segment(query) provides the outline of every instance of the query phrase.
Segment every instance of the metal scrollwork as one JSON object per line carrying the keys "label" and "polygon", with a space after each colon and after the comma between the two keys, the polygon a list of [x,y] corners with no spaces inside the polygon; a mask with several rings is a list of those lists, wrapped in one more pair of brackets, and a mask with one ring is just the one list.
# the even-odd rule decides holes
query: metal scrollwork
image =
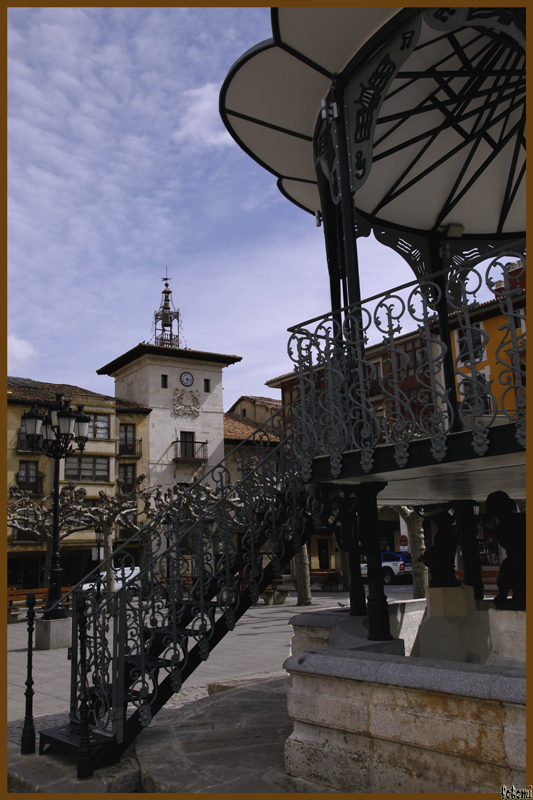
{"label": "metal scrollwork", "polygon": [[364,66],[351,76],[345,90],[345,113],[347,136],[349,142],[350,174],[350,189],[354,193],[363,185],[370,172],[373,154],[373,137],[380,108],[398,71],[414,50],[420,35],[421,19],[419,15],[399,29],[393,39],[373,57],[364,61]]}
{"label": "metal scrollwork", "polygon": [[448,8],[441,8],[427,9],[423,12],[425,20],[431,28],[443,31],[450,31],[469,25],[475,27],[487,27],[503,32],[512,37],[521,47],[525,51],[526,38],[525,23],[525,8],[507,8],[503,7],[485,8],[478,7]]}
{"label": "metal scrollwork", "polygon": [[436,334],[437,312],[442,292],[436,283],[429,281],[422,281],[410,294],[407,305],[411,318],[419,323],[418,330],[422,343],[419,353],[419,362],[416,366],[417,398],[419,407],[418,416],[418,433],[431,438],[431,452],[436,461],[440,462],[445,458],[447,450],[446,438],[453,421],[453,410],[449,399],[450,389],[446,389],[441,379],[443,362],[448,350],[446,346]]}
{"label": "metal scrollwork", "polygon": [[489,428],[496,418],[496,403],[491,388],[493,380],[486,377],[485,368],[481,368],[480,364],[487,361],[486,350],[489,339],[488,335],[480,324],[472,321],[472,313],[479,307],[475,298],[482,285],[482,278],[476,270],[460,268],[452,271],[446,285],[446,294],[448,306],[456,311],[456,319],[459,326],[455,364],[457,387],[460,401],[458,412],[463,427],[472,430],[472,445],[475,452],[481,456],[487,452],[489,445]]}
{"label": "metal scrollwork", "polygon": [[[332,478],[341,474],[343,453],[349,450],[359,452],[362,472],[373,470],[376,448],[393,444],[393,456],[399,469],[407,467],[413,441],[429,438],[431,455],[437,463],[446,459],[450,430],[457,422],[453,412],[456,393],[458,419],[463,430],[470,431],[473,450],[481,456],[488,452],[492,426],[505,420],[514,424],[518,443],[525,447],[525,260],[520,242],[516,250],[500,251],[483,275],[474,267],[484,256],[457,259],[450,270],[446,269],[347,308],[290,328],[289,353],[295,365],[295,377],[298,382],[297,444],[307,480],[311,477],[314,457],[329,456]],[[448,310],[452,349],[441,338],[439,322],[445,298]],[[504,323],[497,326],[491,321],[497,318]]]}
{"label": "metal scrollwork", "polygon": [[486,283],[493,293],[504,316],[504,324],[498,327],[503,332],[503,336],[496,350],[496,359],[502,368],[499,373],[499,382],[504,388],[501,399],[501,408],[506,417],[516,425],[516,439],[522,447],[526,447],[526,420],[525,373],[526,325],[524,301],[525,290],[522,285],[525,280],[525,257],[519,256],[518,261],[505,263],[499,259],[495,259],[486,270]]}
{"label": "metal scrollwork", "polygon": [[[257,600],[264,587],[267,566],[273,576],[280,574],[290,554],[288,543],[300,548],[305,541],[304,530],[311,512],[305,510],[309,494],[302,476],[300,451],[293,443],[300,412],[293,407],[277,413],[204,477],[178,495],[168,507],[129,541],[141,546],[143,566],[135,577],[128,578],[134,560],[124,545],[113,554],[116,575],[122,584],[116,592],[107,592],[104,584],[88,591],[86,605],[88,700],[90,724],[97,730],[114,735],[117,742],[123,741],[130,717],[136,717],[141,726],[147,726],[159,708],[163,684],[166,692],[179,691],[196,655],[196,662],[208,659],[216,629],[232,630],[246,605]],[[80,667],[73,651],[72,720],[79,718],[76,700],[80,689]]]}
{"label": "metal scrollwork", "polygon": [[368,342],[368,331],[372,323],[372,317],[368,309],[358,307],[346,314],[343,327],[346,343],[346,375],[347,387],[346,394],[350,403],[349,414],[352,436],[351,435],[352,447],[360,451],[361,467],[364,472],[370,472],[374,463],[373,453],[379,441],[381,433],[380,421],[369,397],[370,384],[376,377],[376,367],[366,359],[366,346]]}

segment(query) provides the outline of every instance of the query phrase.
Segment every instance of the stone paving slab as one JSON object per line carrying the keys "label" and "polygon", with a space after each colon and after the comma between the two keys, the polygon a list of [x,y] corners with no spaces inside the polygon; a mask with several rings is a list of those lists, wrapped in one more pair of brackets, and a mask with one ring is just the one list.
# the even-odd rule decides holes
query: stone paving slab
{"label": "stone paving slab", "polygon": [[284,673],[273,677],[261,678],[246,682],[219,682],[209,686],[209,697],[177,710],[163,709],[135,742],[135,753],[139,764],[144,792],[183,793],[286,793],[291,792],[316,793],[331,792],[331,789],[286,775],[284,763],[284,745],[294,726],[287,712],[287,692],[291,678]]}
{"label": "stone paving slab", "polygon": [[[151,792],[293,793],[325,793],[332,789],[286,775],[284,767],[284,742],[292,731],[292,722],[287,712],[286,696],[290,678],[284,670],[265,675],[221,681],[181,693],[162,709],[119,764],[97,770],[91,779],[77,781],[75,763],[64,755],[20,755],[18,731],[11,722],[8,745],[8,793],[42,792],[47,793],[146,793]],[[66,720],[66,714],[43,716],[35,720],[36,731]],[[15,724],[22,730],[22,720]]]}
{"label": "stone paving slab", "polygon": [[40,757],[37,753],[30,755],[20,755],[20,748],[8,742],[8,793],[99,793],[116,792],[133,793],[142,792],[139,767],[135,758],[125,758],[118,764],[97,771],[91,779],[77,780],[75,764],[65,756],[55,754]]}

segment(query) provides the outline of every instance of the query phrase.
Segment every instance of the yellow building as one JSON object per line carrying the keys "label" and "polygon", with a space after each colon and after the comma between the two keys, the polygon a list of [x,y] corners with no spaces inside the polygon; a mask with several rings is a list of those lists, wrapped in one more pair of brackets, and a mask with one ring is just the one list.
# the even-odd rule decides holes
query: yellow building
{"label": "yellow building", "polygon": [[[122,478],[127,489],[133,485],[137,476],[148,471],[147,433],[150,408],[140,407],[136,403],[100,394],[67,384],[53,384],[24,378],[8,377],[8,434],[7,483],[28,490],[34,500],[39,501],[51,493],[53,488],[53,461],[39,452],[32,452],[26,439],[23,415],[35,403],[42,412],[61,394],[74,405],[83,405],[85,411],[91,418],[88,441],[83,454],[77,453],[60,461],[60,487],[73,480],[87,491],[87,501],[97,501],[101,489],[111,496],[115,493],[117,478]],[[45,545],[28,535],[8,529],[8,584],[20,588],[37,588],[43,585],[43,571],[45,555]],[[94,529],[72,534],[61,542],[63,585],[73,585],[96,565],[95,556],[96,539]],[[120,541],[121,532],[117,527],[116,540]]]}

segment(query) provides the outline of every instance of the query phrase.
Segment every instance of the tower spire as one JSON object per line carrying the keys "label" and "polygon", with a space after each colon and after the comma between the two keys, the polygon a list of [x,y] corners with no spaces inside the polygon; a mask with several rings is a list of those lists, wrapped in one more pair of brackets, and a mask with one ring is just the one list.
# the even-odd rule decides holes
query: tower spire
{"label": "tower spire", "polygon": [[[165,285],[162,294],[160,306],[154,315],[154,340],[156,345],[175,348],[185,348],[186,344],[183,336],[180,311],[174,307],[172,299],[172,292],[169,286],[168,268],[166,266],[163,280]],[[174,322],[177,324],[174,331]]]}

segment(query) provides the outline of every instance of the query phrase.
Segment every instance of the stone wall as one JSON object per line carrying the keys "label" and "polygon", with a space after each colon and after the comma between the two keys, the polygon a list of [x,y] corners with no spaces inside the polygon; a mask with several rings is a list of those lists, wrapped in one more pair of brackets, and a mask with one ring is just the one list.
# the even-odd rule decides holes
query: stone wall
{"label": "stone wall", "polygon": [[332,648],[292,655],[284,664],[293,679],[288,698],[289,715],[294,719],[294,729],[285,746],[286,771],[291,775],[313,781],[340,792],[498,792],[502,784],[525,787],[525,669],[449,662]]}
{"label": "stone wall", "polygon": [[[295,632],[291,641],[291,653],[296,654],[307,650],[330,646],[343,647],[364,646],[375,650],[380,643],[368,642],[368,617],[349,616],[349,607],[339,607],[305,612],[292,617],[290,621]],[[403,643],[402,654],[411,655],[416,642],[419,627],[426,609],[426,599],[401,601],[388,603],[390,631],[395,640],[401,639]]]}

